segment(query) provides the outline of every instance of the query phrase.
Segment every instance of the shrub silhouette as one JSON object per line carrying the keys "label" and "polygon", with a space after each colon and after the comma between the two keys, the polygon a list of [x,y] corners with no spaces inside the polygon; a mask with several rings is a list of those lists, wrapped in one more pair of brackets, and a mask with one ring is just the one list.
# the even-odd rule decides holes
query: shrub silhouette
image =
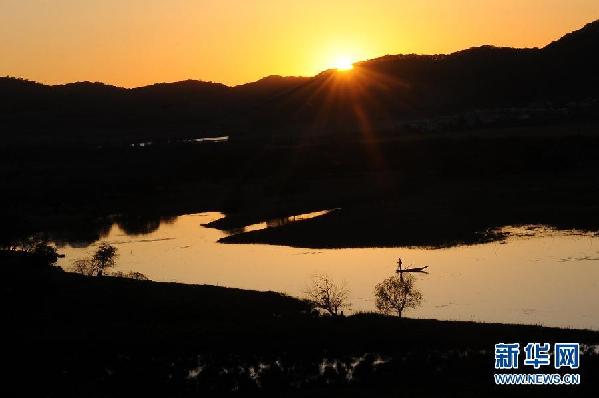
{"label": "shrub silhouette", "polygon": [[3,259],[20,259],[20,263],[25,266],[31,268],[44,268],[56,265],[58,258],[62,256],[58,254],[56,247],[50,245],[46,239],[42,234],[34,234],[23,238],[5,242],[0,245],[0,251]]}
{"label": "shrub silhouette", "polygon": [[125,272],[119,271],[114,272],[110,273],[110,276],[137,280],[150,280],[147,276],[142,273],[134,271]]}

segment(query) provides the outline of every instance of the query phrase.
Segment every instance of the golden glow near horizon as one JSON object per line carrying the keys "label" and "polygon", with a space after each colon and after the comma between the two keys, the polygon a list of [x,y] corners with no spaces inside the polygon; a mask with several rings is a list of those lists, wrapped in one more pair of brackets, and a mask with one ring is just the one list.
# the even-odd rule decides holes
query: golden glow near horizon
{"label": "golden glow near horizon", "polygon": [[129,87],[165,81],[196,79],[221,82],[232,85],[253,81],[270,74],[311,76],[330,68],[346,69],[350,63],[389,54],[406,53],[445,53],[483,44],[519,47],[543,46],[565,34],[599,18],[599,0],[439,0],[435,1],[403,0],[344,1],[246,0],[0,0],[0,75],[18,76],[47,83],[60,83],[85,80],[98,81]]}
{"label": "golden glow near horizon", "polygon": [[353,69],[353,62],[350,58],[343,56],[341,56],[335,60],[334,67],[339,71],[347,71]]}

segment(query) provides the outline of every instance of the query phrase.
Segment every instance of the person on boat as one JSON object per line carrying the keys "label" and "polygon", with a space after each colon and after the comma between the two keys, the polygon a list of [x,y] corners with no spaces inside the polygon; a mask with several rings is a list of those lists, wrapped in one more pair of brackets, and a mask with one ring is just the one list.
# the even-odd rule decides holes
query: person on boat
{"label": "person on boat", "polygon": [[401,258],[398,258],[398,266],[396,272],[401,272],[402,270],[402,262]]}

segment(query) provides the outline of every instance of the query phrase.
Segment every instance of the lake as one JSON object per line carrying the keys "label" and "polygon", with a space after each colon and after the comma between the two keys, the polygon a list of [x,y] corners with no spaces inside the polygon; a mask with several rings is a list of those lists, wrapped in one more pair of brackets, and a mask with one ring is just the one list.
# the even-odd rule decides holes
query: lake
{"label": "lake", "polygon": [[[179,216],[162,224],[153,232],[128,235],[115,224],[102,239],[116,246],[120,255],[116,270],[141,272],[153,280],[216,285],[246,289],[279,291],[294,296],[302,296],[314,274],[328,274],[333,280],[346,283],[349,289],[353,312],[374,310],[373,288],[378,282],[395,273],[397,258],[401,257],[405,266],[428,266],[429,274],[416,274],[417,286],[425,298],[422,306],[405,314],[410,317],[492,322],[538,324],[552,326],[599,329],[599,236],[572,231],[557,231],[540,227],[513,227],[503,228],[511,234],[505,241],[438,249],[398,248],[307,249],[267,245],[217,243],[218,239],[227,235],[224,231],[202,226],[225,215],[217,211]],[[90,255],[98,242],[84,247],[62,246],[59,251],[65,255],[58,264],[66,269],[74,259]],[[247,228],[277,227],[272,221],[251,226]],[[297,215],[296,220],[322,215],[326,211],[305,215]]]}

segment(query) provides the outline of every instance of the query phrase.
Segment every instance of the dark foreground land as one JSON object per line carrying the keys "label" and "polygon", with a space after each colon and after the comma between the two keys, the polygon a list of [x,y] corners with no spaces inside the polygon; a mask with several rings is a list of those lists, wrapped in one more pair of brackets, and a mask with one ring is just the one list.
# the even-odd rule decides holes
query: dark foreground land
{"label": "dark foreground land", "polygon": [[574,341],[592,345],[599,343],[599,332],[529,326],[394,318],[373,314],[364,314],[335,318],[314,315],[304,301],[272,292],[259,292],[217,287],[140,281],[109,277],[95,278],[66,273],[54,268],[25,272],[6,267],[1,289],[5,306],[4,319],[10,327],[6,362],[12,365],[7,380],[23,394],[32,393],[52,397],[100,396],[104,397],[135,396],[364,396],[597,396],[599,361],[598,354],[584,351],[580,370],[582,382],[579,386],[542,387],[497,387],[493,385],[494,344],[498,342],[559,342]]}

